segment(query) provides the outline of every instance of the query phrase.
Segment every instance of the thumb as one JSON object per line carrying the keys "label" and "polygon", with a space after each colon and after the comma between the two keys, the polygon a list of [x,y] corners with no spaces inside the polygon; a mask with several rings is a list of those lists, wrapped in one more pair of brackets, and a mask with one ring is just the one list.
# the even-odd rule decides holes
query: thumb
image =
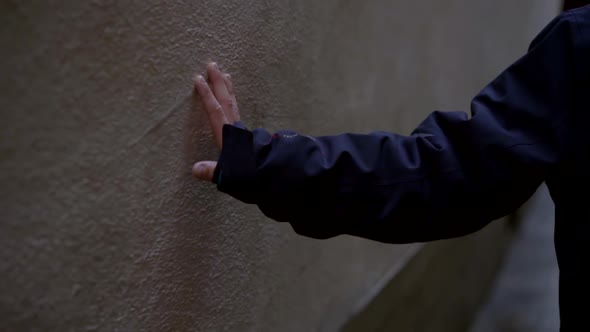
{"label": "thumb", "polygon": [[211,181],[212,181],[217,162],[211,161],[203,161],[197,163],[193,166],[192,171],[193,175],[200,180]]}

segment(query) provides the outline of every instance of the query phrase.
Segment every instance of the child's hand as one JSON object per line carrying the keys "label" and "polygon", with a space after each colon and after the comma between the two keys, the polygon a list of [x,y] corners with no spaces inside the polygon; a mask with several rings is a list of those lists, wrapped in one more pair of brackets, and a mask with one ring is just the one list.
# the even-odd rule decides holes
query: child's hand
{"label": "child's hand", "polygon": [[[216,144],[221,151],[222,146],[222,128],[224,124],[232,124],[240,120],[240,116],[235,96],[233,90],[230,75],[221,72],[216,63],[210,63],[207,67],[207,82],[203,76],[199,75],[195,78],[195,88],[200,97],[202,104],[202,108],[207,114]],[[201,161],[194,165],[192,171],[194,176],[201,180],[211,181],[213,177],[214,171],[217,163],[213,161]]]}

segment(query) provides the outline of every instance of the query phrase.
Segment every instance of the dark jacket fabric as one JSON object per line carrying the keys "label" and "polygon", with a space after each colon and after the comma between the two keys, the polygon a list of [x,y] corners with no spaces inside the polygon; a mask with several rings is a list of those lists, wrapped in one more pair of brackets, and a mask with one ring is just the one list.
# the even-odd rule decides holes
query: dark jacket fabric
{"label": "dark jacket fabric", "polygon": [[528,199],[545,180],[556,205],[555,245],[560,269],[560,306],[562,329],[580,331],[580,327],[587,328],[590,296],[589,250],[590,242],[590,130],[590,6],[559,15],[533,40],[527,53],[498,76],[471,101],[471,117],[462,112],[434,112],[421,123],[409,137],[385,132],[317,137],[311,137],[288,131],[272,134],[262,129],[248,130],[240,124],[225,125],[223,129],[223,147],[214,178],[219,190],[247,203],[256,204],[265,215],[277,221],[289,222],[298,234],[323,240],[343,233],[388,243],[421,242],[456,237],[477,231],[489,223],[514,211]]}

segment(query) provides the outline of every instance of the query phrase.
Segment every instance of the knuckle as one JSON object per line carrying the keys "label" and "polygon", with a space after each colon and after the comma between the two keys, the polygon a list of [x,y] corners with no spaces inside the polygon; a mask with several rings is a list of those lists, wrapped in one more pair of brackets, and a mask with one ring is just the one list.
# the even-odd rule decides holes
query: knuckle
{"label": "knuckle", "polygon": [[212,94],[208,99],[208,103],[212,108],[216,108],[219,104],[216,99]]}
{"label": "knuckle", "polygon": [[228,109],[234,109],[236,105],[235,104],[233,100],[230,99],[226,101],[226,105]]}

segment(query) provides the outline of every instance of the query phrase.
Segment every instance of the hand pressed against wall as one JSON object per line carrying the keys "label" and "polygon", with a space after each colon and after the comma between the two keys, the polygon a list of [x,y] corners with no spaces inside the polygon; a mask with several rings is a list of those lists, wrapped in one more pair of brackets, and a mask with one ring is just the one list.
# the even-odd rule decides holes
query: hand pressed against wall
{"label": "hand pressed against wall", "polygon": [[[222,147],[222,129],[224,124],[232,124],[240,120],[240,116],[236,99],[234,94],[230,75],[221,71],[216,63],[210,63],[207,67],[207,81],[202,75],[197,75],[195,79],[195,89],[200,97],[203,111],[207,114],[216,144],[220,150]],[[211,181],[213,177],[214,171],[217,163],[213,161],[202,161],[195,164],[192,170],[195,177],[201,180]]]}

